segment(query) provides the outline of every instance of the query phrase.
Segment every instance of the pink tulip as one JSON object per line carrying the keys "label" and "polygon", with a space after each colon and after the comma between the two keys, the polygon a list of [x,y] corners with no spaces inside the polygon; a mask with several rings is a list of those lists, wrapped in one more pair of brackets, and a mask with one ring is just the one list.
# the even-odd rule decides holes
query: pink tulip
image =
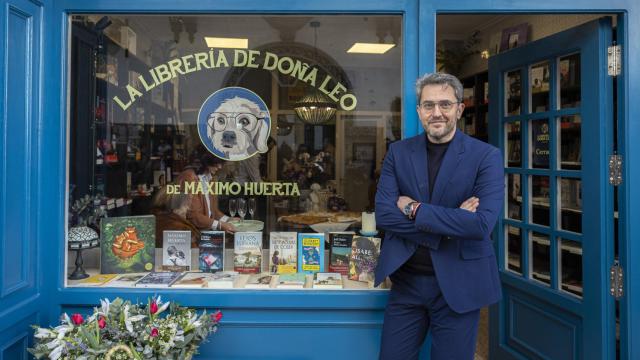
{"label": "pink tulip", "polygon": [[150,336],[153,337],[157,337],[159,334],[159,332],[157,328],[152,328]]}
{"label": "pink tulip", "polygon": [[98,321],[98,324],[100,329],[104,329],[106,326],[106,321],[104,317],[102,316],[101,316]]}
{"label": "pink tulip", "polygon": [[150,313],[153,314],[157,313],[158,309],[158,306],[156,302],[154,300],[150,305]]}
{"label": "pink tulip", "polygon": [[77,325],[81,325],[84,321],[83,317],[81,314],[75,313],[77,314],[73,314],[71,318],[74,324]]}

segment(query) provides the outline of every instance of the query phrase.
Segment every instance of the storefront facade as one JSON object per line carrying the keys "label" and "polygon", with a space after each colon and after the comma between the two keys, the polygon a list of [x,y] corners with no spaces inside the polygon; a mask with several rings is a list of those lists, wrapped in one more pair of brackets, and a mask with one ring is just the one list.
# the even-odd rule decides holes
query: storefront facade
{"label": "storefront facade", "polygon": [[[384,154],[385,141],[411,137],[423,131],[416,115],[414,81],[419,75],[436,69],[436,16],[442,14],[491,13],[606,13],[615,17],[617,28],[603,21],[581,28],[578,34],[558,34],[554,41],[490,59],[488,82],[498,98],[506,97],[508,79],[519,67],[535,66],[546,59],[563,59],[578,51],[582,56],[582,105],[564,106],[553,101],[556,89],[543,112],[550,119],[582,116],[582,168],[575,174],[552,161],[538,167],[533,154],[520,164],[505,163],[509,182],[516,176],[533,177],[520,200],[541,186],[536,177],[558,179],[557,191],[547,185],[552,199],[560,198],[560,178],[566,177],[584,182],[581,225],[585,236],[566,234],[562,219],[541,225],[532,213],[530,221],[518,222],[509,213],[498,223],[495,239],[505,294],[502,302],[491,309],[491,358],[611,358],[632,359],[640,357],[637,341],[640,323],[640,268],[636,263],[640,248],[632,239],[640,233],[640,225],[633,221],[640,214],[638,190],[631,186],[640,179],[638,163],[640,148],[633,140],[640,127],[634,115],[640,113],[640,105],[633,101],[640,93],[640,55],[636,40],[640,35],[640,7],[632,1],[583,1],[579,4],[473,1],[362,1],[286,2],[182,1],[173,5],[158,1],[131,2],[36,1],[3,1],[3,76],[3,140],[0,148],[2,273],[0,280],[0,358],[12,359],[27,358],[26,349],[31,343],[30,324],[56,324],[61,312],[87,312],[103,298],[145,299],[155,294],[200,309],[220,309],[225,313],[220,332],[201,348],[202,358],[332,358],[376,359],[387,291],[383,289],[331,291],[292,291],[108,288],[75,287],[67,281],[69,266],[73,267],[66,248],[69,189],[77,162],[86,161],[75,144],[84,137],[73,124],[73,113],[83,106],[77,75],[83,57],[72,51],[73,36],[78,34],[71,16],[87,23],[108,15],[113,19],[149,21],[191,16],[232,26],[236,20],[250,28],[251,19],[266,17],[285,34],[300,30],[314,40],[313,47],[277,51],[287,39],[262,40],[263,47],[247,47],[256,52],[256,63],[266,64],[269,52],[280,59],[288,55],[294,68],[296,60],[324,59],[322,71],[334,76],[333,84],[320,74],[314,87],[332,93],[338,116],[332,129],[296,132],[294,107],[284,101],[304,94],[306,88],[281,91],[293,70],[284,65],[252,74],[250,65],[225,67],[218,52],[210,58],[206,45],[178,51],[181,56],[205,52],[202,64],[220,64],[218,84],[198,94],[158,95],[168,109],[181,109],[184,119],[166,120],[188,123],[187,111],[196,118],[205,99],[223,87],[242,86],[257,93],[271,113],[271,131],[294,132],[292,147],[312,142],[314,150],[325,150],[328,143],[345,151],[334,153],[335,190],[342,194],[368,191],[349,184],[350,168],[339,164],[373,163],[365,171],[375,172]],[[550,264],[548,285],[524,271],[528,251],[521,250],[520,272],[509,272],[509,226],[531,233],[540,233],[581,244],[584,298],[565,294],[555,266]],[[350,26],[371,21],[380,22],[381,42],[393,43],[387,62],[371,65],[378,72],[358,73],[366,59],[347,63],[328,49],[332,36],[339,37],[341,29],[366,32]],[[508,133],[523,124],[522,150],[531,134],[523,123],[539,120],[534,111],[514,114],[506,101],[504,109],[489,109],[488,142],[511,152]],[[124,116],[149,115],[149,107],[135,111],[135,101],[156,96],[150,91],[139,97],[125,87],[132,82],[130,73],[124,72],[109,81],[109,61],[105,61],[106,107],[120,106],[121,110],[106,110]],[[607,79],[605,43],[610,43],[613,32],[621,46],[622,70],[615,81]],[[623,292],[616,299],[610,295],[610,268],[616,260],[622,270]],[[613,149],[622,156],[621,183],[615,187],[607,182]],[[262,209],[267,231],[279,230],[275,205],[269,201]],[[167,49],[166,56],[149,60],[143,67],[145,71],[181,58]],[[112,56],[130,64],[129,53],[143,59],[143,45]],[[263,164],[274,174],[271,182],[282,181],[279,158]],[[563,126],[550,134],[559,159],[564,156],[560,147]],[[172,76],[194,88],[204,88],[194,76]],[[373,123],[368,130],[339,125],[354,120]],[[353,211],[367,210],[367,196],[349,198],[349,202],[361,204]],[[341,92],[333,69],[344,68],[340,79],[349,79]],[[107,144],[121,136],[115,125],[105,137]],[[380,88],[376,93],[357,92],[358,82],[366,88]],[[123,151],[134,158],[140,156],[125,142]],[[264,93],[250,78],[269,83]],[[550,255],[552,263],[563,265],[562,255]],[[233,65],[234,50],[222,50]],[[561,254],[559,239],[551,254]],[[317,25],[301,29],[313,17]],[[188,21],[180,20],[187,37]],[[565,55],[560,43],[573,50]],[[617,222],[612,219],[616,200]],[[284,25],[300,22],[296,29]],[[357,141],[367,131],[371,137]],[[272,226],[265,218],[274,217]],[[619,350],[615,343],[619,331]]]}

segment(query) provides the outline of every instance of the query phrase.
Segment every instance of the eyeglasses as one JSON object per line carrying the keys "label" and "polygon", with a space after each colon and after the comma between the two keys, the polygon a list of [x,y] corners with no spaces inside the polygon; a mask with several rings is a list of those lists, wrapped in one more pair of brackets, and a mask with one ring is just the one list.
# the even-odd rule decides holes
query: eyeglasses
{"label": "eyeglasses", "polygon": [[440,110],[443,111],[448,111],[452,109],[455,104],[459,104],[461,102],[452,102],[447,100],[443,100],[443,101],[436,102],[430,101],[426,101],[422,102],[419,106],[422,110],[429,112],[433,111],[437,105]]}
{"label": "eyeglasses", "polygon": [[265,117],[258,117],[252,113],[247,113],[225,112],[215,112],[209,115],[209,119],[215,119],[217,123],[224,126],[226,122],[226,119],[236,119],[236,126],[239,127],[247,126],[251,124],[256,124],[257,121],[265,119]]}

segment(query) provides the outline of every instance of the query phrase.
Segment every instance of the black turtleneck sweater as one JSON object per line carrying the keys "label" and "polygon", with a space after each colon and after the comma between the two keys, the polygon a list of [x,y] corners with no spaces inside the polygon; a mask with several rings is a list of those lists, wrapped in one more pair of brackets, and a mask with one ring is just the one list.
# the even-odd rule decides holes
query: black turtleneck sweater
{"label": "black turtleneck sweater", "polygon": [[[431,143],[427,136],[427,148],[429,191],[429,198],[431,199],[435,183],[442,161],[451,141],[444,143]],[[406,271],[426,275],[434,275],[434,271],[429,248],[419,245],[414,253],[402,267]]]}

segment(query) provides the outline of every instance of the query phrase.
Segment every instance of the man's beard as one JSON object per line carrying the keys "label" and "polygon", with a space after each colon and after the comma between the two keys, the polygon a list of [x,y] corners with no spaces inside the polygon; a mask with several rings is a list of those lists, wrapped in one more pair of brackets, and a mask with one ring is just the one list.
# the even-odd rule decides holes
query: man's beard
{"label": "man's beard", "polygon": [[451,132],[455,130],[456,123],[453,121],[446,120],[443,127],[439,129],[435,129],[431,126],[432,120],[429,120],[427,124],[427,135],[434,140],[438,141],[448,136]]}

